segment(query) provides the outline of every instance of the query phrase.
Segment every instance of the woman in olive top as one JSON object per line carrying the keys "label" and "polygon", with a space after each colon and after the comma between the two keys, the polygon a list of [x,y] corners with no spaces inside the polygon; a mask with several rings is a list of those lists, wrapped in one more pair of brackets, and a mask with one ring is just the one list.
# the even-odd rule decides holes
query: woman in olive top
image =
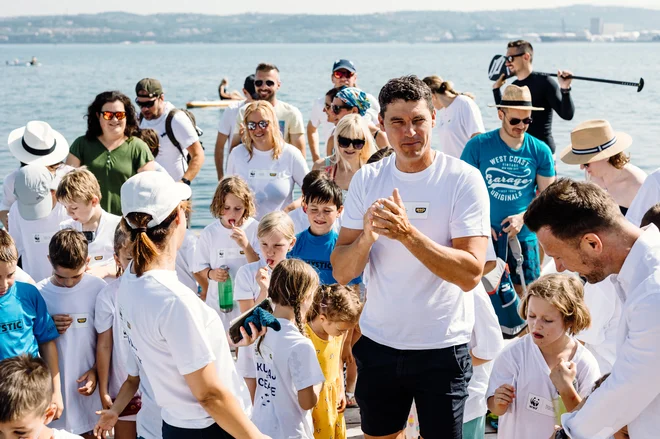
{"label": "woman in olive top", "polygon": [[148,170],[154,170],[154,158],[148,146],[141,140],[133,136],[138,131],[138,123],[135,111],[129,98],[119,91],[107,91],[98,95],[88,108],[87,118],[88,126],[86,134],[73,141],[66,163],[74,167],[86,166],[96,177],[100,185],[102,196],[101,204],[104,210],[116,215],[121,215],[120,190],[123,183],[136,173]]}

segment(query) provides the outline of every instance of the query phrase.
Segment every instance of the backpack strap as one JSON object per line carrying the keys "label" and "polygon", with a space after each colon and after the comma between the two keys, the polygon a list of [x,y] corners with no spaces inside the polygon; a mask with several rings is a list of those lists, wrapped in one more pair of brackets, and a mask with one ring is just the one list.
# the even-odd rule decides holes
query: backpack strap
{"label": "backpack strap", "polygon": [[178,149],[182,156],[186,157],[182,149],[180,144],[176,138],[173,132],[172,125],[172,121],[175,115],[179,111],[176,109],[172,109],[168,114],[166,118],[165,125],[166,134],[169,139],[174,146]]}

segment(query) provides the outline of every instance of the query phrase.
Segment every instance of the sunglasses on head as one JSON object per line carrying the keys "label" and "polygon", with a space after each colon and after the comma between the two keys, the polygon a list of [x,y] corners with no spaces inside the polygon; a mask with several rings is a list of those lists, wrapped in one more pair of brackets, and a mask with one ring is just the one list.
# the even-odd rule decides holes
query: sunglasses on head
{"label": "sunglasses on head", "polygon": [[137,97],[135,100],[135,101],[137,105],[141,108],[150,108],[154,106],[156,101],[158,100],[158,98],[148,101],[139,101]]}
{"label": "sunglasses on head", "polygon": [[259,80],[255,80],[254,84],[255,84],[256,87],[260,87],[264,85],[264,83],[269,87],[273,87],[275,84],[275,82],[271,80],[265,80],[267,81]]}
{"label": "sunglasses on head", "polygon": [[336,105],[334,104],[330,106],[332,110],[335,115],[339,115],[342,109],[345,109],[350,110],[354,107],[344,105],[342,106]]}
{"label": "sunglasses on head", "polygon": [[514,126],[520,124],[521,122],[526,125],[530,125],[533,121],[533,119],[532,117],[528,117],[523,119],[515,118],[507,119],[512,126]]}
{"label": "sunglasses on head", "polygon": [[351,144],[355,150],[360,150],[364,147],[366,143],[364,139],[353,139],[341,136],[337,136],[337,141],[338,145],[342,148],[348,148]]}
{"label": "sunglasses on head", "polygon": [[525,52],[522,53],[520,53],[512,55],[507,55],[505,58],[507,62],[512,63],[516,57],[524,56]]}
{"label": "sunglasses on head", "polygon": [[124,111],[113,112],[109,111],[102,111],[101,114],[104,120],[109,121],[116,117],[118,121],[120,121],[126,118],[126,112]]}
{"label": "sunglasses on head", "polygon": [[350,78],[354,75],[354,73],[346,70],[338,70],[333,72],[333,76],[337,79]]}
{"label": "sunglasses on head", "polygon": [[269,124],[269,122],[265,120],[262,120],[258,122],[247,122],[247,126],[248,130],[253,131],[257,129],[257,127],[264,129],[268,128]]}

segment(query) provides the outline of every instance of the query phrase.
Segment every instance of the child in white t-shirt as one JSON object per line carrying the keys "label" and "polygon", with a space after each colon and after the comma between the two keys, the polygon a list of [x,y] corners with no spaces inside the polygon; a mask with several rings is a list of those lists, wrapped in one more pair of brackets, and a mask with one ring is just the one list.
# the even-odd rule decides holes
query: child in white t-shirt
{"label": "child in white t-shirt", "polygon": [[561,425],[560,415],[575,409],[583,398],[588,395],[595,381],[601,376],[596,358],[572,336],[589,326],[591,319],[583,299],[583,288],[580,280],[572,276],[553,274],[544,276],[531,284],[520,306],[520,312],[527,320],[530,333],[507,346],[495,361],[486,396],[489,410],[499,417],[498,437],[505,439],[527,439],[533,437],[550,438],[555,425]]}
{"label": "child in white t-shirt", "polygon": [[186,229],[186,231],[183,242],[177,252],[175,263],[175,269],[178,280],[191,290],[199,295],[199,286],[205,284],[205,279],[194,272],[194,260],[198,239],[196,232],[190,229]]}
{"label": "child in white t-shirt", "polygon": [[56,439],[83,439],[79,436],[62,430],[57,430],[49,426],[56,414],[57,408],[51,403],[53,394],[53,386],[51,376],[45,361],[40,358],[27,355],[22,355],[0,361],[0,424],[0,437],[7,438]]}
{"label": "child in white t-shirt", "polygon": [[234,299],[234,309],[227,313],[219,307],[218,284],[226,282],[230,278],[235,281],[239,269],[245,264],[259,260],[257,234],[258,223],[254,218],[256,211],[253,194],[244,180],[239,177],[233,176],[224,179],[219,183],[210,206],[211,213],[217,220],[205,227],[199,237],[193,264],[193,271],[200,277],[207,280],[207,288],[202,290],[201,297],[207,304],[219,314],[227,329],[231,320],[240,314],[238,304]]}
{"label": "child in white t-shirt", "polygon": [[319,401],[319,395],[325,378],[319,364],[314,346],[311,340],[304,335],[305,316],[310,308],[319,284],[318,274],[309,264],[297,259],[287,259],[278,264],[273,271],[268,293],[275,305],[274,315],[281,326],[280,331],[269,330],[253,348],[255,359],[254,365],[258,384],[255,395],[252,421],[262,433],[274,439],[296,438],[303,439],[314,439],[314,430],[311,411]]}
{"label": "child in white t-shirt", "polygon": [[67,213],[71,218],[60,223],[60,228],[71,228],[84,234],[88,242],[88,251],[90,259],[88,273],[101,278],[114,278],[116,274],[116,266],[114,262],[114,248],[113,243],[115,231],[120,221],[121,217],[104,211],[100,203],[102,195],[99,184],[94,174],[84,168],[78,168],[64,176],[58,186],[56,194],[58,202],[64,206]]}
{"label": "child in white t-shirt", "polygon": [[[96,299],[94,325],[98,334],[96,350],[99,395],[104,409],[109,409],[112,405],[128,375],[126,368],[126,359],[128,355],[132,355],[116,309],[116,299],[121,280],[116,279],[101,290]],[[130,236],[118,225],[114,235],[114,256],[118,278],[127,267],[131,259]],[[114,439],[136,439],[136,415],[121,416],[115,426]]]}
{"label": "child in white t-shirt", "polygon": [[59,230],[59,224],[67,218],[66,212],[63,206],[56,202],[55,193],[57,186],[57,181],[54,176],[46,167],[38,165],[28,165],[19,169],[16,174],[14,192],[18,201],[12,205],[9,212],[9,233],[13,238],[22,261],[22,267],[34,280],[39,281],[51,275],[51,268],[48,262],[48,246],[52,236]]}
{"label": "child in white t-shirt", "polygon": [[[264,216],[259,223],[257,233],[261,257],[258,261],[247,264],[239,268],[234,282],[234,299],[238,301],[241,313],[267,298],[271,273],[276,266],[287,258],[287,254],[293,247],[296,241],[293,223],[290,217],[282,211],[275,211]],[[245,380],[253,400],[255,395],[256,381],[253,364],[252,349],[240,348],[236,367],[238,372]]]}
{"label": "child in white t-shirt", "polygon": [[89,261],[87,250],[88,242],[83,234],[70,228],[56,232],[49,245],[49,254],[53,275],[41,281],[36,286],[43,298],[50,314],[68,318],[69,326],[57,326],[61,335],[56,341],[59,357],[60,378],[64,404],[64,411],[61,418],[54,421],[49,425],[77,434],[87,433],[94,427],[96,420],[95,412],[102,407],[96,389],[97,382],[96,367],[96,345],[97,333],[94,326],[96,296],[107,284],[101,279],[86,273],[87,265]]}

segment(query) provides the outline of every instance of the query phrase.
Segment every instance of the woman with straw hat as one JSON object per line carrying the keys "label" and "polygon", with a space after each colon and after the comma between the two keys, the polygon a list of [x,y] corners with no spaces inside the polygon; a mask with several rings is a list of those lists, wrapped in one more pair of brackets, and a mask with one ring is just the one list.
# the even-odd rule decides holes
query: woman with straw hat
{"label": "woman with straw hat", "polygon": [[607,120],[588,120],[578,125],[571,133],[571,144],[562,151],[560,158],[565,163],[573,165],[580,165],[580,169],[585,169],[588,179],[607,191],[619,206],[621,212],[625,215],[637,193],[647,176],[644,171],[630,163],[630,157],[623,152],[632,145],[632,137],[622,132],[615,132]]}

